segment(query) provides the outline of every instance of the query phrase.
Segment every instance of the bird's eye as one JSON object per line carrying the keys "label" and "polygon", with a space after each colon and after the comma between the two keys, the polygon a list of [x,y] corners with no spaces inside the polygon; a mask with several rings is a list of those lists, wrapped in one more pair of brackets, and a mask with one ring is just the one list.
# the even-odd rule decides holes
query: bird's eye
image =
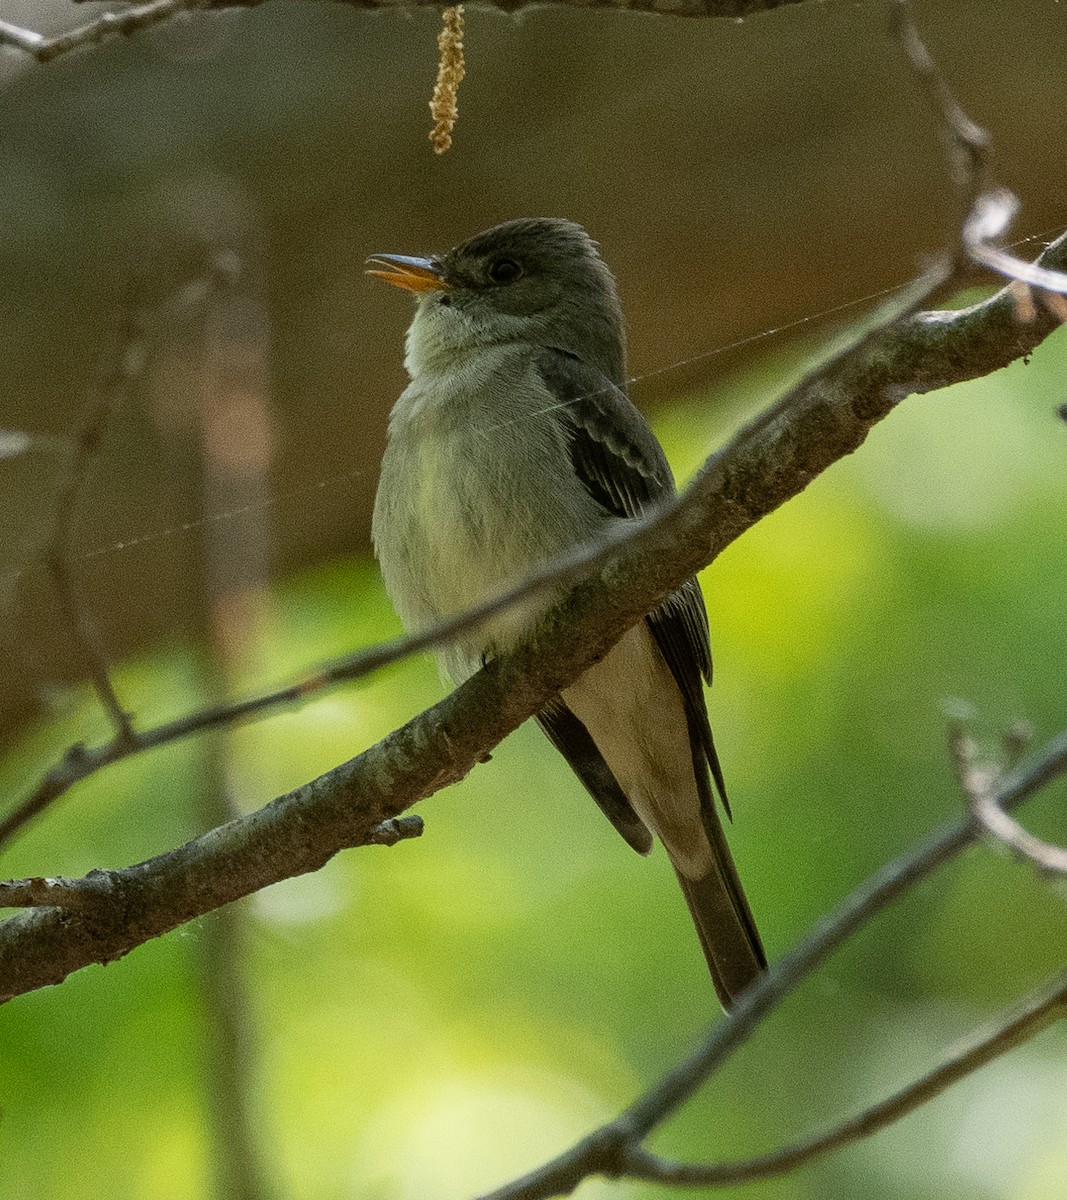
{"label": "bird's eye", "polygon": [[522,267],[512,259],[504,258],[493,261],[489,268],[489,277],[495,284],[509,284],[520,278],[523,273]]}

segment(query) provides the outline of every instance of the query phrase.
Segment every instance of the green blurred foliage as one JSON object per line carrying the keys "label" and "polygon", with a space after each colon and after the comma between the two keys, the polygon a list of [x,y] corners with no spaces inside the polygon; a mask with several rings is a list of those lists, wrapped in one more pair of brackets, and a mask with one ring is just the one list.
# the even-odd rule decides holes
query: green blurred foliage
{"label": "green blurred foliage", "polygon": [[[466,781],[419,806],[428,826],[421,841],[344,853],[319,872],[270,889],[247,903],[249,977],[258,1050],[251,1095],[277,1196],[286,1200],[448,1200],[473,1194],[537,1163],[615,1112],[693,1046],[717,1013],[700,954],[662,853],[643,861],[624,847],[535,728],[522,728]],[[736,808],[731,840],[773,957],[866,875],[962,806],[945,749],[946,714],[970,705],[972,727],[990,753],[1012,722],[1030,721],[1039,741],[1063,726],[1067,429],[1055,416],[1067,367],[1067,335],[1057,335],[1025,366],[906,403],[859,450],[729,549],[704,577],[718,662],[711,709]],[[834,957],[652,1143],[665,1152],[712,1160],[767,1150],[854,1111],[931,1065],[950,1043],[1062,962],[1067,944],[1066,900],[1025,867],[984,846],[919,889]],[[202,921],[10,1006],[0,1016],[0,1194],[7,1200],[191,1200],[212,1194],[201,1019],[195,985]],[[788,1177],[744,1188],[749,1200],[976,1200],[1061,1200],[1067,1189],[1067,1032],[1056,1027],[877,1139]],[[66,874],[139,860],[193,835],[204,748],[194,741],[130,761],[85,783],[34,826],[5,857],[4,874]],[[239,730],[228,740],[246,804],[256,805],[359,751],[440,695],[434,664],[421,658]],[[239,692],[396,631],[373,566],[353,558],[283,580],[272,594],[272,633]],[[714,396],[685,396],[662,415],[658,429],[682,478],[796,369],[804,356],[794,349],[729,380]],[[164,719],[197,704],[198,649],[175,644],[126,664],[117,682],[143,722]],[[97,706],[84,697],[12,749],[1,769],[5,794],[16,797],[69,742],[102,736]],[[1035,831],[1067,841],[1062,782],[1026,809]],[[579,1196],[629,1200],[665,1194],[652,1187],[589,1182]]]}

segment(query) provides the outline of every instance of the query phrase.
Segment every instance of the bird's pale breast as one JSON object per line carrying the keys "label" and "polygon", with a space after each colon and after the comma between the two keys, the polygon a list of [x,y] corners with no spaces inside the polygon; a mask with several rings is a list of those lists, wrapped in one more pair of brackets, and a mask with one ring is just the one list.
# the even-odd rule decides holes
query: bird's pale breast
{"label": "bird's pale breast", "polygon": [[[394,408],[374,519],[374,537],[387,589],[408,629],[423,629],[500,592],[567,547],[596,533],[606,517],[568,467],[566,436],[554,400],[527,355],[507,348],[479,355],[443,375],[419,376],[411,383]],[[479,667],[484,651],[512,645],[553,597],[549,596],[500,613],[464,643],[442,654],[443,664],[455,680]]]}

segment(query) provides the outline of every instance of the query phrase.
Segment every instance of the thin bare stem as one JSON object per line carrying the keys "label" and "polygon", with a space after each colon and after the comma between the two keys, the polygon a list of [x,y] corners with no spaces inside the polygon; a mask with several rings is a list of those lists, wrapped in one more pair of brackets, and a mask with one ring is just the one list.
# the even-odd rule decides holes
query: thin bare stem
{"label": "thin bare stem", "polygon": [[192,9],[208,7],[202,0],[147,0],[116,13],[107,11],[92,20],[53,37],[48,37],[33,30],[0,20],[0,46],[6,45],[25,52],[40,62],[47,62],[80,48],[95,45],[120,35],[130,35],[170,19],[178,13]]}
{"label": "thin bare stem", "polygon": [[[0,44],[23,52],[41,62],[47,62],[80,48],[97,45],[120,35],[130,35],[171,19],[181,12],[199,9],[218,9],[257,6],[263,0],[147,0],[116,13],[106,12],[93,20],[53,37],[4,21],[0,21]],[[659,15],[712,19],[735,19],[762,12],[816,0],[579,0],[547,0],[558,5],[654,12]],[[440,0],[336,0],[359,9],[384,9],[405,10],[415,7],[442,8]],[[546,0],[480,0],[481,6],[512,12]]]}
{"label": "thin bare stem", "polygon": [[205,732],[226,728],[309,702],[333,686],[361,679],[388,665],[449,642],[477,628],[503,610],[541,592],[558,589],[583,577],[605,559],[610,551],[629,536],[640,522],[634,521],[629,527],[580,545],[557,558],[510,589],[421,633],[404,635],[321,666],[295,682],[249,698],[207,706],[185,716],[142,731],[130,729],[127,734],[98,747],[72,746],[17,807],[0,822],[0,847],[80,781],[127,757]]}
{"label": "thin bare stem", "polygon": [[822,1134],[774,1152],[740,1161],[715,1164],[698,1164],[669,1161],[635,1146],[625,1150],[626,1176],[680,1186],[722,1186],[749,1182],[784,1174],[829,1153],[869,1137],[911,1113],[978,1069],[1034,1037],[1051,1023],[1067,1016],[1067,970],[1053,977],[978,1030],[945,1057],[938,1066],[879,1103],[873,1105]]}
{"label": "thin bare stem", "polygon": [[[732,1012],[712,1029],[702,1047],[620,1115],[587,1136],[568,1151],[534,1171],[482,1197],[478,1200],[538,1200],[571,1194],[585,1178],[600,1174],[615,1178],[629,1175],[629,1156],[650,1132],[676,1111],[694,1094],[790,993],[853,934],[977,840],[980,827],[971,819],[946,823],[908,853],[885,865],[818,923],[811,933],[777,962],[739,997]],[[1012,771],[996,788],[998,804],[1006,810],[1013,809],[1067,771],[1067,735],[1066,731],[1050,742],[1032,765]],[[647,1160],[640,1154],[633,1160],[640,1164]]]}
{"label": "thin bare stem", "polygon": [[1067,874],[1067,848],[1050,843],[1033,835],[1003,809],[999,802],[996,787],[999,772],[995,765],[981,763],[975,744],[959,725],[950,726],[949,741],[958,779],[965,794],[972,816],[995,841],[1007,847],[1019,857],[1031,863],[1042,873],[1056,876]]}
{"label": "thin bare stem", "polygon": [[914,20],[910,0],[888,0],[893,27],[912,68],[922,85],[935,112],[939,114],[943,137],[949,150],[952,176],[962,201],[957,268],[970,261],[1008,278],[1055,293],[1067,292],[1067,274],[1021,260],[999,245],[999,239],[1005,234],[1019,207],[1016,197],[1007,189],[989,187],[990,138],[988,132],[971,120],[959,104],[922,39]]}
{"label": "thin bare stem", "polygon": [[910,0],[888,0],[892,28],[912,69],[927,95],[931,107],[940,120],[943,136],[949,152],[950,174],[962,198],[964,216],[972,210],[987,186],[990,140],[988,132],[971,120],[961,107],[921,37],[913,16]]}
{"label": "thin bare stem", "polygon": [[44,556],[62,610],[79,649],[86,671],[101,703],[115,727],[115,739],[120,744],[133,738],[131,719],[117,696],[94,624],[80,598],[70,565],[70,544],[73,521],[91,465],[96,456],[109,420],[123,397],[139,360],[137,342],[140,333],[133,301],[131,296],[123,306],[118,327],[106,346],[83,424],[76,437],[74,453],[57,500],[51,536]]}
{"label": "thin bare stem", "polygon": [[204,270],[180,285],[156,310],[144,311],[137,304],[132,286],[115,336],[107,345],[83,426],[76,438],[73,460],[58,497],[50,538],[44,552],[44,562],[54,582],[58,598],[80,650],[88,676],[116,731],[107,744],[91,749],[79,743],[68,748],[61,760],[48,770],[28,796],[0,822],[0,847],[77,783],[98,770],[131,755],[215,725],[210,720],[202,726],[180,720],[139,734],[118,698],[92,621],[82,605],[73,578],[69,548],[72,523],[88,472],[111,415],[146,358],[149,326],[161,320],[169,322],[207,308],[216,297],[240,280],[240,263],[227,251],[212,250]]}
{"label": "thin bare stem", "polygon": [[1067,273],[1042,267],[1019,258],[999,244],[999,240],[1006,231],[1018,208],[1018,201],[1009,191],[998,189],[978,199],[962,229],[962,239],[965,250],[972,260],[1003,276],[1050,293],[1045,303],[1064,320],[1064,310],[1060,293],[1067,293]]}

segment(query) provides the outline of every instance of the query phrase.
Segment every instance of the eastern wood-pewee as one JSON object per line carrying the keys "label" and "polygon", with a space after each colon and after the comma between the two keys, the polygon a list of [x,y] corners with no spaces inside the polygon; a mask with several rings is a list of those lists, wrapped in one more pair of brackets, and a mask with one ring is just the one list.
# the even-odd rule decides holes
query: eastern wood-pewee
{"label": "eastern wood-pewee", "polygon": [[[494,226],[438,257],[374,255],[371,274],[416,294],[417,310],[407,335],[405,364],[411,381],[393,408],[373,518],[373,538],[388,592],[408,630],[422,630],[503,590],[561,552],[641,514],[675,489],[660,443],[626,394],[624,329],[614,279],[584,229],[564,219],[523,219]],[[689,906],[719,998],[726,1007],[767,963],[715,806],[711,778],[728,804],[705,705],[702,680],[711,681],[710,643],[703,599],[696,578],[690,579],[537,716],[538,723],[627,842],[643,855],[651,849],[653,833],[663,842]],[[442,668],[457,684],[526,635],[545,606],[515,605],[438,653]]]}

